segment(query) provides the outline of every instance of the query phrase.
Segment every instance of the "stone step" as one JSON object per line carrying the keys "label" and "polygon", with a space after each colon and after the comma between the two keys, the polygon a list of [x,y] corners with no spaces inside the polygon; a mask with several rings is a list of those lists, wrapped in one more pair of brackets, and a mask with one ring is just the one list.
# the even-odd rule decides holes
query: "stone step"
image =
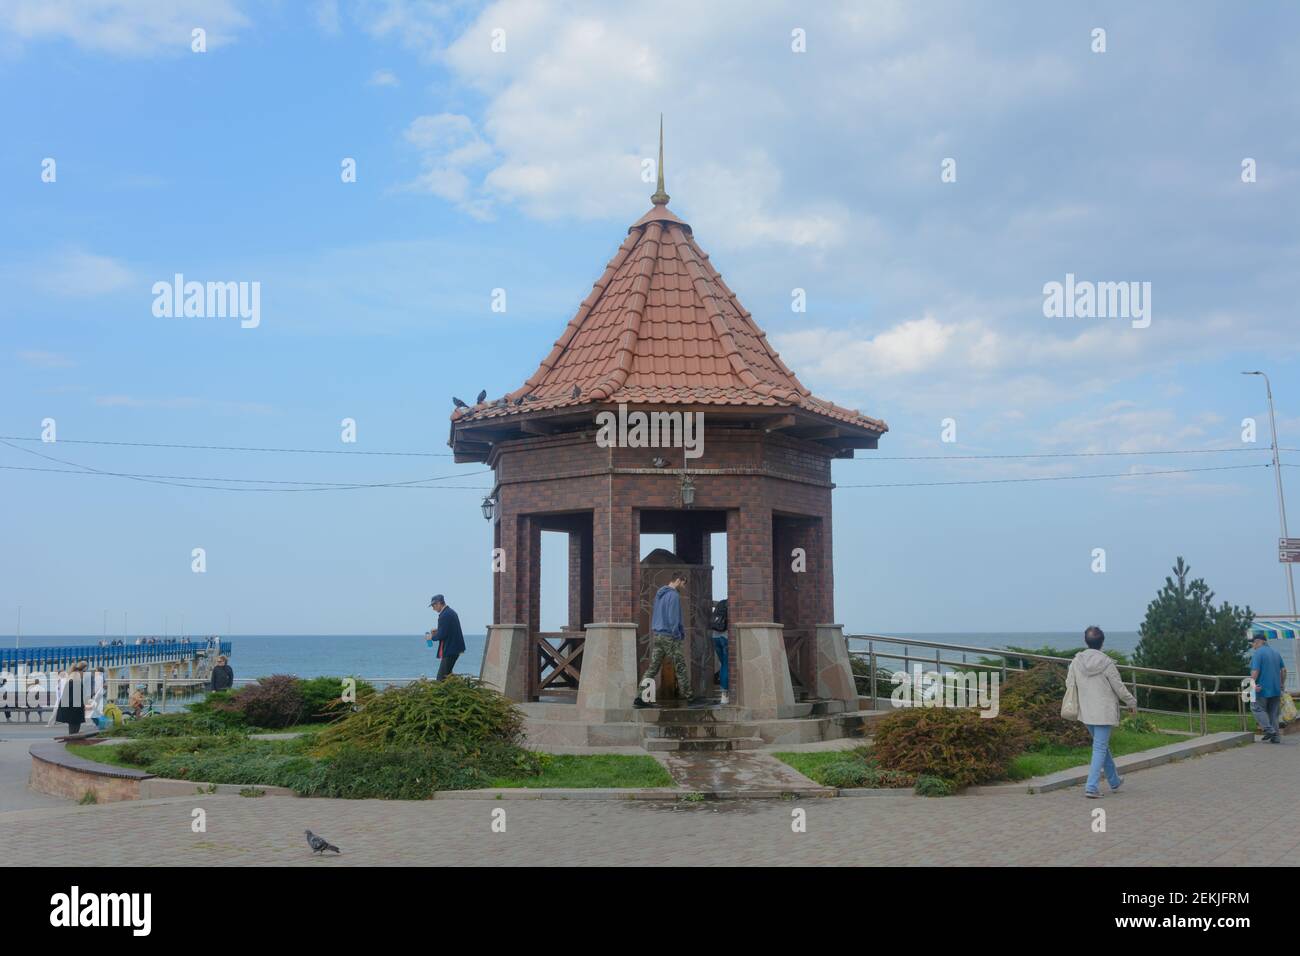
{"label": "stone step", "polygon": [[835,699],[822,699],[820,700],[810,700],[806,702],[811,704],[810,716],[826,716],[845,712],[846,709],[843,701]]}
{"label": "stone step", "polygon": [[651,752],[719,752],[749,750],[755,750],[762,747],[764,741],[759,737],[740,737],[688,739],[661,737],[648,737],[642,742],[645,749]]}
{"label": "stone step", "polygon": [[741,709],[733,705],[724,706],[713,705],[693,708],[681,706],[664,706],[635,709],[633,713],[634,720],[644,723],[676,724],[731,723],[742,717]]}
{"label": "stone step", "polygon": [[644,733],[646,737],[685,739],[712,739],[750,736],[752,732],[747,732],[744,724],[732,722],[710,722],[706,723],[649,723],[644,726]]}

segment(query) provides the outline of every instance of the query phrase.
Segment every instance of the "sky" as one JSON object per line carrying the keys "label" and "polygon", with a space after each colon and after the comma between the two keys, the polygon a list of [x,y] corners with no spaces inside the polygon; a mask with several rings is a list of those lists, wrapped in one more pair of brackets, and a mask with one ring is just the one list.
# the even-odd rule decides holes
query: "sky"
{"label": "sky", "polygon": [[[815,394],[889,422],[879,448],[834,464],[836,615],[850,633],[1134,629],[1180,554],[1223,600],[1273,613],[1287,606],[1263,379],[1239,373],[1263,369],[1273,382],[1281,448],[1300,448],[1300,231],[1300,8],[1284,3],[613,3],[247,2],[243,0],[5,0],[0,22],[0,640],[42,635],[418,633],[431,626],[428,595],[443,591],[472,633],[491,620],[490,528],[478,508],[492,477],[479,465],[453,464],[447,444],[451,398],[514,390],[534,371],[648,202],[661,112],[670,202],[789,365]],[[257,319],[160,315],[155,284],[187,281],[259,283]],[[1146,316],[1047,316],[1044,287],[1074,282],[1137,283]],[[564,552],[547,540],[543,628],[560,625]],[[1299,452],[1281,452],[1300,536]]]}

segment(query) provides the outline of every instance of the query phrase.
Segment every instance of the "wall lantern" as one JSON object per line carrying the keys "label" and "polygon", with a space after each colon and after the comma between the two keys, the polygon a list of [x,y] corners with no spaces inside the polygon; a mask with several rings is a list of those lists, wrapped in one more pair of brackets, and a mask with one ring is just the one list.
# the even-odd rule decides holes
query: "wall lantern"
{"label": "wall lantern", "polygon": [[496,502],[490,495],[484,498],[481,505],[482,514],[485,519],[490,521],[493,519]]}
{"label": "wall lantern", "polygon": [[688,508],[694,507],[695,499],[695,487],[689,475],[683,473],[681,487],[681,500],[683,507]]}

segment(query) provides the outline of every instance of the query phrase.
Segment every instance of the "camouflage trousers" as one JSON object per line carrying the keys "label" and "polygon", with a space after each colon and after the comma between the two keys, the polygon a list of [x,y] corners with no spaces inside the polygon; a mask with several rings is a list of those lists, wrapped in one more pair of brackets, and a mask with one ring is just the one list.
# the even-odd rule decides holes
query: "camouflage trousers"
{"label": "camouflage trousers", "polygon": [[[640,689],[645,678],[650,677],[657,677],[665,656],[672,662],[677,682],[679,695],[684,699],[692,696],[691,686],[684,648],[685,641],[675,639],[669,635],[656,633],[653,637],[652,651],[649,665],[638,686],[638,694],[643,693]],[[659,695],[656,688],[656,700]]]}

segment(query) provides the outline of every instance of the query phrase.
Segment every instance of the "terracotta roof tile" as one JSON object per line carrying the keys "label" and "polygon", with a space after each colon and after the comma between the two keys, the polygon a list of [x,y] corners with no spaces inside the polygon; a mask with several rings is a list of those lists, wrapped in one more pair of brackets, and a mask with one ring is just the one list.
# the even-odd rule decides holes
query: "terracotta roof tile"
{"label": "terracotta roof tile", "polygon": [[[589,403],[706,404],[777,406],[803,409],[824,417],[875,431],[887,430],[885,423],[811,396],[767,342],[767,338],[695,242],[690,227],[664,206],[656,206],[636,223],[548,355],[521,388],[507,395],[507,405],[485,404],[453,412],[453,422],[466,422]],[[515,406],[513,400],[526,394],[534,399]],[[580,398],[572,399],[573,384],[581,386]]]}

